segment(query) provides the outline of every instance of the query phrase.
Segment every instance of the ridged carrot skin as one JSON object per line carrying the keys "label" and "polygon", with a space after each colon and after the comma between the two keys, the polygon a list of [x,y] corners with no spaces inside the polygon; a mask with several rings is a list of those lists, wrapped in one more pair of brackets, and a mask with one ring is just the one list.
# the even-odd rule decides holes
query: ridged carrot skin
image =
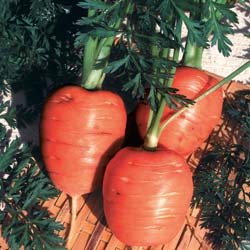
{"label": "ridged carrot skin", "polygon": [[59,89],[50,96],[45,104],[41,117],[40,130],[41,151],[46,168],[50,177],[57,188],[71,196],[86,194],[92,191],[102,184],[103,176],[106,165],[110,158],[118,151],[121,146],[125,132],[126,120],[126,111],[122,99],[117,95],[108,91],[88,91],[78,86],[67,86]]}
{"label": "ridged carrot skin", "polygon": [[109,227],[117,238],[125,244],[135,246],[145,246],[163,244],[172,240],[180,230],[184,222],[185,218],[193,192],[192,175],[183,157],[172,151],[158,150],[154,152],[146,151],[140,148],[127,147],[120,150],[109,163],[105,172],[103,188],[104,204],[104,210]]}
{"label": "ridged carrot skin", "polygon": [[[193,152],[201,145],[203,141],[207,139],[213,128],[219,123],[221,115],[223,102],[223,96],[222,89],[218,89],[218,90],[207,96],[192,106],[169,124],[167,126],[161,135],[159,141],[159,145],[163,147],[177,152],[182,155],[186,156]],[[174,76],[172,87],[181,90],[177,93],[187,96],[190,100],[195,98],[217,83],[218,81],[204,72],[195,68],[187,67],[181,67],[176,70],[175,78]],[[138,106],[136,113],[136,120],[139,132],[142,137],[144,137],[146,133],[147,122],[150,108],[148,104],[140,103]],[[161,124],[177,111],[175,111],[166,106],[161,120]]]}

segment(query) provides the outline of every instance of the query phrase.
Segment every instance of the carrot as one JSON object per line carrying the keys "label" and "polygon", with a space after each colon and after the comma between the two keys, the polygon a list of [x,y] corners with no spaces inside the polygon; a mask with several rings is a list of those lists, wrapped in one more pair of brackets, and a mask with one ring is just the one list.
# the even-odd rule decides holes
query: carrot
{"label": "carrot", "polygon": [[191,199],[193,190],[192,177],[191,173],[183,157],[174,152],[160,149],[153,152],[147,151],[141,148],[127,147],[118,152],[115,156],[109,163],[105,172],[103,188],[104,202],[104,210],[108,225],[116,237],[127,245],[140,246],[163,244],[172,240],[181,228]]}
{"label": "carrot", "polygon": [[41,117],[40,128],[40,133],[41,151],[46,168],[51,179],[55,186],[60,190],[66,193],[72,198],[71,219],[71,225],[67,241],[67,249],[71,248],[75,231],[75,221],[77,213],[77,201],[79,196],[93,191],[101,185],[106,165],[110,158],[118,151],[122,144],[125,132],[126,122],[126,111],[123,102],[119,96],[111,92],[102,90],[96,91],[88,91],[78,86],[66,86],[59,89],[51,95],[45,104]]}
{"label": "carrot", "polygon": [[[167,126],[162,133],[159,139],[159,146],[175,151],[182,155],[186,156],[196,150],[209,135],[214,127],[219,123],[221,115],[223,102],[223,94],[221,88],[211,94],[189,108]],[[211,87],[215,85],[218,81],[204,72],[195,68],[187,67],[181,67],[177,69],[173,80],[172,87],[179,89],[178,93],[186,96],[190,99],[193,99],[201,94]],[[145,137],[147,130],[147,125],[150,108],[148,104],[143,103],[139,103],[136,113],[136,120],[141,137]],[[172,116],[176,111],[166,106],[161,119],[161,125]]]}
{"label": "carrot", "polygon": [[106,164],[114,153],[119,150],[123,141],[126,123],[126,112],[123,102],[119,96],[111,92],[102,90],[98,91],[89,91],[77,86],[68,86],[61,88],[51,95],[45,104],[42,114],[40,126],[41,150],[46,168],[51,179],[57,188],[71,196],[77,196],[91,192],[101,185]]}

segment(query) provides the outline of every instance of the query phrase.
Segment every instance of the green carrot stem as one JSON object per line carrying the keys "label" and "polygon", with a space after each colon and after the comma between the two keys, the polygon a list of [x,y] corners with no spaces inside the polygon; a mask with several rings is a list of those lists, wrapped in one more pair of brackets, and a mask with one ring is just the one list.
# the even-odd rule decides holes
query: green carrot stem
{"label": "green carrot stem", "polygon": [[162,55],[160,55],[164,58],[170,59],[169,58],[170,49],[168,48],[164,48],[161,52]]}
{"label": "green carrot stem", "polygon": [[[153,56],[157,56],[163,58],[169,59],[170,55],[170,49],[168,48],[160,49],[154,45],[152,47],[152,54]],[[156,118],[156,113],[151,107],[150,110],[147,125],[147,132],[152,125],[152,124]],[[177,23],[176,31],[180,33],[181,31],[181,23],[179,20]],[[157,100],[161,101],[161,95],[162,94],[158,93],[156,95]],[[175,18],[171,18],[173,19],[171,20],[173,24],[173,26],[176,20]],[[164,84],[165,80],[160,80],[160,82],[163,86]],[[162,73],[166,72],[165,71],[165,69],[163,69],[159,72]]]}
{"label": "green carrot stem", "polygon": [[[189,39],[190,34],[188,32],[187,40],[185,48],[182,63],[183,61],[183,65],[200,69],[202,65],[202,57],[204,48],[199,46],[194,42],[190,42],[192,41]],[[191,12],[190,15],[190,19],[193,20],[200,22],[201,18],[201,12],[197,13],[198,12]],[[202,8],[202,4],[200,0],[195,0],[196,4],[201,6],[199,7]],[[207,37],[209,36],[208,34]]]}
{"label": "green carrot stem", "polygon": [[88,77],[90,74],[94,64],[96,60],[96,59],[98,40],[99,39],[90,37],[87,42],[85,47],[83,59],[83,75],[82,82],[84,83],[87,81]]}
{"label": "green carrot stem", "polygon": [[152,56],[157,57],[159,57],[160,49],[158,46],[154,45],[153,45],[151,49],[151,52]]}
{"label": "green carrot stem", "polygon": [[[155,119],[155,115],[156,115],[153,109],[151,107],[150,109],[147,125],[147,130],[149,129],[153,120]],[[159,53],[157,54],[158,56],[160,52],[161,53],[161,57],[168,59],[169,58],[170,50],[169,48],[165,48],[160,51],[159,50],[157,51]],[[159,101],[161,97],[161,96],[158,92],[157,97]],[[157,52],[155,50],[153,51],[151,52],[153,53]],[[161,83],[164,84],[164,83],[165,82]]]}
{"label": "green carrot stem", "polygon": [[[102,83],[104,79],[105,75],[103,71],[104,67],[106,67],[108,62],[109,57],[114,39],[114,37],[109,37],[111,38],[106,38],[99,41],[99,45],[100,46],[96,47],[95,48],[97,55],[94,60],[94,64],[91,65],[91,68],[85,67],[88,72],[87,78],[84,81],[82,85],[84,88],[89,89],[101,88],[102,87]],[[95,68],[95,64],[99,64],[97,63],[102,63],[102,67]],[[99,47],[101,46],[100,50],[98,50],[98,47]],[[87,57],[86,60],[88,59]]]}
{"label": "green carrot stem", "polygon": [[[195,43],[191,42],[189,38],[189,33],[188,35],[186,45],[184,53],[182,63],[183,61],[183,65],[193,67],[200,69],[202,65],[202,57],[204,49],[203,47],[199,46]],[[202,20],[201,12],[193,12],[195,13],[190,13],[190,19],[195,20],[199,22]],[[221,20],[223,17],[224,16],[220,13],[218,12],[216,13],[218,20]],[[204,1],[196,0],[195,0],[196,4],[199,4],[201,9]],[[217,3],[220,4],[225,4],[228,2],[225,0],[218,0]],[[208,39],[211,34],[211,30],[210,32],[209,30],[204,38]]]}
{"label": "green carrot stem", "polygon": [[188,40],[186,44],[185,50],[183,58],[183,65],[191,67],[194,67],[200,69],[201,67],[202,62],[203,48],[198,46],[196,43],[192,43]]}
{"label": "green carrot stem", "polygon": [[[222,80],[212,87],[196,98],[195,97],[194,101],[197,102],[201,100],[224,85],[226,83],[230,81],[235,77],[241,73],[249,67],[250,67],[250,61],[248,61],[230,74]],[[170,123],[180,115],[186,110],[189,108],[187,107],[183,107],[179,110],[168,119],[168,120],[164,122],[160,128],[158,135],[159,137],[161,134],[169,123]]]}
{"label": "green carrot stem", "polygon": [[[148,150],[153,150],[157,147],[159,138],[159,132],[161,119],[167,102],[166,102],[165,98],[161,96],[160,99],[160,105],[158,110],[157,113],[150,114],[149,117],[150,125],[148,129],[147,128],[147,133],[144,139],[144,143],[143,147]],[[172,67],[170,71],[170,76],[168,80],[166,85],[167,87],[171,87],[173,81],[173,77],[176,71],[176,67]],[[176,23],[176,30],[180,39],[181,34],[182,20],[181,19],[178,19]],[[173,60],[174,62],[178,62],[180,49],[178,48],[174,50]],[[170,52],[169,49],[165,49],[164,51],[163,49],[163,54],[167,56],[168,57]],[[165,87],[164,84],[163,82],[163,87]]]}
{"label": "green carrot stem", "polygon": [[[152,121],[150,128],[149,128],[145,138],[144,139],[144,148],[150,150],[150,149],[154,149],[157,147],[159,138],[159,130],[161,118],[163,114],[166,105],[166,101],[164,97],[161,97],[160,106],[156,114],[154,119]],[[173,75],[174,75],[176,71],[176,67],[173,67],[170,72],[170,77],[167,82],[167,87],[169,87],[172,85],[173,79]],[[173,60],[176,61],[178,61],[179,55],[179,49],[176,49],[174,52]]]}
{"label": "green carrot stem", "polygon": [[[85,46],[83,58],[83,62],[82,79],[82,83],[86,82],[87,79],[91,71],[96,59],[97,55],[97,51],[98,39],[96,38],[89,37],[87,42]],[[88,17],[91,17],[95,15],[96,13],[96,11],[92,9],[89,9],[88,12]]]}
{"label": "green carrot stem", "polygon": [[[115,36],[100,39],[96,38],[89,38],[84,50],[83,67],[83,80],[81,86],[87,89],[92,89],[101,88],[105,77],[104,69],[107,65],[111,50],[115,37]],[[124,10],[123,16],[117,20],[111,28],[115,30],[119,29],[120,26],[125,16],[131,12],[133,8],[133,5],[130,0],[127,1],[127,6]],[[90,16],[96,14],[90,9],[88,15]],[[101,66],[97,68],[96,66],[100,62]]]}

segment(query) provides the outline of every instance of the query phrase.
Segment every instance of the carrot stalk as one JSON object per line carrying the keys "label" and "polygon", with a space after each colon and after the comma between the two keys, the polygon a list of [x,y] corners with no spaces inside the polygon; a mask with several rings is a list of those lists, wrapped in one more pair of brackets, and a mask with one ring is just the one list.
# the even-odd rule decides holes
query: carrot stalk
{"label": "carrot stalk", "polygon": [[[107,66],[109,57],[111,52],[112,45],[115,39],[115,35],[110,37],[100,38],[95,38],[89,37],[85,47],[83,61],[83,77],[81,86],[87,89],[101,89],[105,76],[104,68]],[[122,17],[118,18],[114,24],[110,26],[111,29],[118,30],[127,14],[133,10],[134,5],[131,0],[127,0]],[[96,11],[90,9],[88,15],[91,16],[95,15]],[[96,67],[97,63],[102,63],[103,67]],[[119,0],[115,5],[120,3]]]}
{"label": "carrot stalk", "polygon": [[[157,147],[159,138],[159,131],[160,121],[166,105],[166,100],[162,97],[160,104],[159,110],[158,111],[155,115],[154,119],[152,119],[151,124],[151,125],[148,130],[148,132],[145,138],[144,139],[144,148],[150,150],[150,149],[154,149]],[[173,60],[176,61],[178,61],[179,53],[179,49],[176,49],[174,52]],[[168,79],[167,86],[170,87],[171,87],[173,79],[173,77],[172,77]],[[173,67],[170,72],[171,75],[174,75],[177,68]]]}
{"label": "carrot stalk", "polygon": [[187,41],[186,47],[183,60],[183,65],[191,67],[195,67],[196,68],[201,69],[202,59],[203,52],[204,48],[199,46],[196,44],[195,43],[193,44],[189,41]]}

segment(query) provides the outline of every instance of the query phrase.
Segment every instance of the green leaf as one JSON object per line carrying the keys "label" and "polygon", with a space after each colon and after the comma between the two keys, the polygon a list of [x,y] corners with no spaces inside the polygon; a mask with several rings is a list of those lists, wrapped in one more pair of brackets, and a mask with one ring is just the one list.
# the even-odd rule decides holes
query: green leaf
{"label": "green leaf", "polygon": [[104,11],[108,9],[110,6],[103,1],[99,0],[86,0],[83,2],[78,3],[78,6],[85,9],[89,9],[100,10]]}
{"label": "green leaf", "polygon": [[113,30],[108,30],[104,28],[100,28],[102,27],[98,28],[89,32],[88,35],[92,37],[104,38],[113,37],[117,34],[117,31]]}
{"label": "green leaf", "polygon": [[113,73],[123,66],[125,65],[126,67],[130,59],[130,57],[128,54],[126,57],[112,62],[107,66],[106,67],[104,70],[104,73]]}
{"label": "green leaf", "polygon": [[159,105],[159,101],[157,97],[157,92],[154,86],[151,86],[150,89],[147,99],[149,103],[151,108],[152,108],[152,110],[156,112],[158,109]]}
{"label": "green leaf", "polygon": [[77,32],[75,42],[74,40],[74,44],[75,48],[79,48],[83,47],[83,46],[87,41],[89,37],[89,35],[90,34],[86,33]]}
{"label": "green leaf", "polygon": [[0,162],[0,170],[4,172],[5,172],[8,167],[9,169],[9,167],[13,161],[13,156],[19,148],[20,143],[21,142],[17,139],[10,143],[9,147],[8,147],[1,153]]}
{"label": "green leaf", "polygon": [[188,30],[188,36],[190,40],[191,43],[198,43],[196,44],[203,47],[207,47],[207,42],[205,37],[201,31],[201,27],[202,29],[200,22],[198,22],[194,20],[189,19],[183,11],[175,4],[173,0],[171,0],[172,3],[175,8],[176,12],[177,12],[181,19],[185,24]]}
{"label": "green leaf", "polygon": [[122,90],[125,91],[132,90],[131,93],[132,91],[132,96],[135,97],[142,97],[144,94],[144,88],[142,84],[141,83],[141,73],[137,73],[133,79],[129,81],[125,84],[123,86]]}
{"label": "green leaf", "polygon": [[22,207],[23,210],[27,209],[29,206],[33,205],[37,202],[37,198],[40,190],[41,190],[42,184],[40,183],[39,182],[37,187],[36,185],[36,189],[31,191],[33,192],[27,197],[25,202],[24,203]]}
{"label": "green leaf", "polygon": [[208,0],[204,5],[203,15],[204,17],[204,34],[212,34],[211,42],[211,46],[217,44],[219,52],[220,52],[225,56],[229,56],[231,51],[232,42],[230,40],[227,36],[229,34],[233,34],[234,32],[232,28],[232,24],[238,23],[237,15],[232,11],[231,12],[232,5],[228,4],[229,3],[223,4],[217,3],[211,0]]}
{"label": "green leaf", "polygon": [[[226,20],[230,20],[230,22],[234,23],[238,23],[238,18],[237,14],[233,11],[231,9],[235,6],[228,4],[222,4],[214,2],[214,6],[219,13],[220,13],[222,17],[228,19]],[[219,18],[221,18],[220,16]]]}
{"label": "green leaf", "polygon": [[82,26],[86,26],[98,24],[99,18],[93,17],[95,18],[90,17],[92,18],[88,17],[81,17],[81,19],[77,21],[77,23],[75,24]]}

